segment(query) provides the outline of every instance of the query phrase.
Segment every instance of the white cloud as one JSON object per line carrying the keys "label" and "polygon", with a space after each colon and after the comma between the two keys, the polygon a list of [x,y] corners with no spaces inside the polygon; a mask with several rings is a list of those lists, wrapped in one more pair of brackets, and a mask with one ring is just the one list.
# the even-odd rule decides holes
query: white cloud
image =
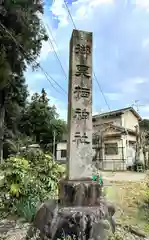
{"label": "white cloud", "polygon": [[98,115],[103,113],[108,111],[106,110],[101,108],[101,109],[98,110],[100,111],[94,111],[92,112],[92,116]]}
{"label": "white cloud", "polygon": [[64,1],[62,0],[54,0],[52,5],[50,9],[52,12],[55,18],[56,18],[60,21],[60,25],[63,26],[68,25],[68,15],[67,11],[64,6]]}
{"label": "white cloud", "polygon": [[141,111],[145,112],[149,112],[149,105],[144,105],[146,106],[141,106]]}
{"label": "white cloud", "polygon": [[105,93],[105,94],[108,98],[110,100],[115,101],[120,99],[120,97],[121,99],[123,95],[119,93]]}
{"label": "white cloud", "polygon": [[41,73],[33,73],[35,79],[40,80],[44,79],[46,77]]}
{"label": "white cloud", "polygon": [[140,84],[144,83],[148,80],[146,78],[138,77],[133,77],[135,78],[130,78],[126,79],[126,82],[125,80],[124,84],[126,83],[130,84],[129,83],[134,86]]}
{"label": "white cloud", "polygon": [[98,115],[100,113],[96,111],[92,113],[93,117],[95,115]]}
{"label": "white cloud", "polygon": [[[43,41],[42,43],[42,47],[40,52],[40,56],[38,57],[37,61],[45,61],[47,58],[50,52],[57,51],[57,46],[56,46],[54,41],[51,35],[51,32],[50,31],[52,27],[51,27],[49,23],[48,18],[39,12],[37,12],[37,15],[41,21],[41,22],[43,25],[48,35],[49,39],[48,41]],[[53,35],[55,35],[54,33]],[[53,34],[53,31],[52,32]]]}
{"label": "white cloud", "polygon": [[67,106],[61,101],[60,101],[56,98],[51,96],[51,93],[48,91],[46,91],[49,99],[50,99],[50,103],[51,105],[55,105],[58,115],[59,113],[60,118],[66,121],[67,119]]}
{"label": "white cloud", "polygon": [[147,80],[146,78],[136,77],[134,78],[129,78],[125,80],[126,81],[120,83],[121,87],[121,92],[125,94],[130,93],[136,93],[139,89],[140,85],[148,81]]}
{"label": "white cloud", "polygon": [[[49,21],[49,17],[45,16],[38,12],[37,14],[41,21],[44,25],[50,39],[48,42],[43,41],[42,46],[40,57],[36,60],[39,61],[45,61],[49,55],[51,53],[55,50],[56,51],[61,51],[67,48],[66,42],[68,42],[67,37],[69,37],[69,34],[67,34],[63,33],[61,36],[65,34],[65,35],[62,40],[62,36],[59,40],[59,32],[61,35],[61,29],[66,28],[67,26],[72,28],[72,24],[70,20],[70,17],[64,3],[64,0],[53,0],[53,2],[49,10],[53,13],[53,18],[57,19],[59,21],[59,25],[57,31],[53,28],[51,22]],[[114,3],[114,0],[79,0],[77,1],[72,3],[72,6],[70,10],[74,21],[79,21],[83,20],[84,23],[85,18],[86,18],[88,22],[90,18],[95,16],[94,15],[94,9],[95,9],[100,5],[106,4],[110,4]],[[54,38],[58,38],[58,48],[57,50],[57,45],[51,35],[51,31]],[[50,41],[52,41],[53,48],[51,45]],[[69,29],[68,28],[67,33],[69,33]]]}
{"label": "white cloud", "polygon": [[[69,8],[77,28],[86,31],[92,31],[94,44],[93,46],[94,68],[97,77],[101,83],[102,89],[106,94],[107,100],[110,105],[111,109],[114,109],[125,106],[127,103],[132,102],[136,99],[140,99],[142,101],[143,96],[145,96],[143,89],[143,82],[146,89],[148,76],[149,78],[147,63],[149,60],[147,52],[145,48],[149,45],[148,30],[149,22],[145,13],[142,9],[148,9],[149,0],[145,1],[141,0],[79,0],[69,4]],[[58,52],[62,65],[67,61],[66,65],[68,70],[69,54],[69,42],[73,28],[73,24],[64,5],[64,0],[54,0],[51,9],[53,16],[53,18],[58,20],[54,29],[53,20],[50,19],[51,15],[50,10],[48,16],[42,16],[42,20],[49,25],[56,42]],[[49,74],[61,74],[59,63],[56,62],[54,54],[52,55],[53,48],[51,48],[49,42],[43,46],[40,60],[44,60],[43,68],[47,69]],[[53,89],[51,90],[54,101],[58,107],[60,115],[66,118],[67,108],[63,103],[63,100],[57,100],[59,97],[55,90],[53,95]],[[97,88],[98,94],[93,103],[96,108],[93,108],[95,112],[98,111],[99,107],[105,107],[105,104],[101,96],[99,98],[99,91]],[[34,83],[34,88],[38,87],[43,88],[46,81],[33,82],[31,78],[32,90]],[[63,75],[59,80],[55,75],[54,78],[62,87],[67,88],[63,80]],[[93,96],[97,90],[94,88]],[[137,11],[133,10],[138,6]],[[134,2],[134,6],[131,6],[132,2]],[[140,110],[143,111],[142,107]]]}
{"label": "white cloud", "polygon": [[115,0],[79,0],[74,2],[73,1],[73,5],[88,4],[90,5],[88,6],[95,6],[95,7],[102,4],[113,4]]}
{"label": "white cloud", "polygon": [[84,5],[80,7],[76,12],[76,14],[74,18],[78,20],[82,19],[83,18],[87,17],[87,13],[88,13],[87,9]]}
{"label": "white cloud", "polygon": [[93,1],[88,0],[90,8],[91,7],[96,7],[100,5],[101,4],[113,4],[114,2],[114,0],[91,0]]}
{"label": "white cloud", "polygon": [[52,46],[50,46],[49,42],[42,41],[44,42],[42,42],[42,46],[41,50],[40,55],[37,59],[37,61],[45,61],[47,58],[50,52],[53,52],[53,50]]}
{"label": "white cloud", "polygon": [[[72,7],[70,7],[71,12],[74,21],[82,20],[89,19],[93,13],[94,9],[100,5],[103,4],[113,4],[114,2],[114,0],[79,0],[72,3]],[[58,19],[60,23],[59,22],[59,27],[67,27],[65,26],[69,25],[69,19],[70,17],[64,3],[64,0],[54,0],[52,5],[50,8],[55,19]]]}
{"label": "white cloud", "polygon": [[143,119],[149,119],[149,116],[145,116],[143,117],[141,118]]}
{"label": "white cloud", "polygon": [[73,17],[76,22],[77,19],[77,21],[88,19],[93,15],[94,11],[94,9],[100,5],[105,4],[113,4],[114,2],[114,0],[91,0],[93,1],[89,0],[79,0],[75,2],[74,1],[73,5],[78,8],[77,9]]}
{"label": "white cloud", "polygon": [[[108,100],[113,101],[121,101],[125,98],[127,102],[127,97],[129,102],[134,101],[135,97],[138,93],[140,89],[140,85],[148,81],[147,80],[146,78],[135,77],[137,78],[131,78],[127,79],[124,81],[119,83],[119,91],[117,92],[113,92],[105,93],[105,97],[106,96]],[[130,106],[130,102],[129,104],[126,104],[126,107],[128,107]],[[128,97],[131,96],[131,99]],[[142,110],[143,110],[142,106],[141,109]]]}
{"label": "white cloud", "polygon": [[149,1],[147,0],[135,0],[135,3],[137,7],[139,7],[149,10]]}

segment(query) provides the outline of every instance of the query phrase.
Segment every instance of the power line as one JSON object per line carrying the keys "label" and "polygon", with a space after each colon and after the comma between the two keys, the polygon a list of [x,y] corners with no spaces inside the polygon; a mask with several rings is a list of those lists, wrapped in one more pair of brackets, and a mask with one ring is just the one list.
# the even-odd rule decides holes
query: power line
{"label": "power line", "polygon": [[[96,76],[94,70],[93,72],[94,78],[96,81],[101,92],[105,102],[109,110],[111,111],[111,109],[109,105],[103,92],[100,84]],[[66,7],[70,18],[72,22],[75,29],[77,29],[73,19],[70,11],[68,5],[66,1],[64,0],[64,3]]]}
{"label": "power line", "polygon": [[[60,60],[60,58],[59,58],[54,46],[52,41],[50,37],[49,36],[48,41],[50,41],[50,45],[54,51],[54,52],[59,63],[63,73],[67,81],[67,75],[64,69]],[[57,45],[52,33],[52,32],[49,27],[48,24],[44,23],[43,19],[41,17],[40,20],[42,22],[43,26],[45,29],[45,30],[49,29],[48,30],[57,48]],[[25,24],[24,20],[23,18],[23,21]]]}
{"label": "power line", "polygon": [[[67,81],[67,75],[63,67],[59,57],[56,51],[51,39],[49,38],[48,40],[50,41],[50,45],[51,45],[54,51],[56,57],[59,63],[63,73]],[[53,34],[52,36],[52,32],[49,27],[47,23],[46,25],[42,20],[43,24],[43,26],[44,24],[47,28],[49,32],[53,39],[54,39]],[[56,41],[55,44],[57,47]]]}
{"label": "power line", "polygon": [[[32,58],[33,62],[35,62],[37,65],[41,70],[44,74],[46,78],[53,88],[57,91],[57,90],[53,84],[52,85],[51,80],[66,94],[68,93],[56,82],[54,78],[49,75],[43,68],[36,60]],[[27,53],[26,52],[25,49],[23,47],[10,32],[0,21],[0,26],[1,26],[3,30],[5,30],[6,33],[9,34],[10,37],[12,38],[16,45],[17,46],[23,50],[23,53],[20,51],[21,54]]]}
{"label": "power line", "polygon": [[103,92],[100,84],[94,72],[93,71],[94,79],[95,79],[100,90],[106,104],[109,110],[110,111],[111,111],[110,107],[108,103],[104,93]]}
{"label": "power line", "polygon": [[76,26],[73,19],[70,11],[66,1],[64,0],[64,3],[67,9],[69,15],[73,24],[75,29],[76,29]]}

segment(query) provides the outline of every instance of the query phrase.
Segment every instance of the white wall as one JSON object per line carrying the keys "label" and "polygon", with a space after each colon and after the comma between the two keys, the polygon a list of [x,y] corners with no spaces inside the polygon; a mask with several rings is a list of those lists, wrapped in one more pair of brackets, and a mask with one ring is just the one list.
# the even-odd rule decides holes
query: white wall
{"label": "white wall", "polygon": [[136,130],[135,126],[137,126],[135,125],[139,126],[139,124],[138,120],[134,114],[130,111],[125,111],[123,115],[122,116],[122,123],[124,128],[133,129],[131,130]]}
{"label": "white wall", "polygon": [[125,158],[125,152],[123,152],[125,148],[126,145],[125,144],[126,140],[125,142],[123,139],[111,139],[113,140],[108,140],[103,143],[113,143],[117,142],[118,146],[118,154],[116,155],[106,155],[104,152],[104,156],[103,161],[104,161],[103,165],[103,169],[106,170],[124,170],[126,169],[125,162],[122,161],[123,157]]}
{"label": "white wall", "polygon": [[[107,143],[112,143],[117,142],[118,144],[118,148],[119,154],[117,155],[105,155],[104,152],[104,147],[103,150],[103,157],[104,163],[107,159],[107,164],[106,162],[103,166],[105,170],[122,170],[126,168],[127,160],[127,150],[129,146],[128,144],[126,147],[126,140],[129,141],[135,141],[136,139],[136,137],[135,136],[125,135],[121,138],[123,139],[110,139],[104,142]],[[67,143],[65,142],[61,142],[63,143],[58,143],[57,146],[56,159],[59,161],[64,161],[67,159],[65,158],[61,158],[61,150],[67,150]],[[126,161],[126,163],[122,164],[124,163],[120,162],[123,157]],[[93,157],[95,153],[95,150],[93,150]],[[122,146],[124,151],[122,153]],[[113,163],[114,160],[114,165]],[[115,168],[117,169],[114,169]]]}
{"label": "white wall", "polygon": [[62,143],[58,143],[57,146],[56,156],[56,160],[60,161],[60,160],[64,161],[67,159],[65,158],[61,158],[61,150],[67,150],[67,143],[65,142],[60,142]]}
{"label": "white wall", "polygon": [[137,138],[136,140],[136,136],[133,136],[128,134],[127,136],[127,140],[130,141],[136,142]]}

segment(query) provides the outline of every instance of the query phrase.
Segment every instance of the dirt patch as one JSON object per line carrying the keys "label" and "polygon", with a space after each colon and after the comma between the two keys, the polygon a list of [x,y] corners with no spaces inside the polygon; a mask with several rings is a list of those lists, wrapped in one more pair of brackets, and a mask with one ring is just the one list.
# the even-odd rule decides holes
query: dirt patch
{"label": "dirt patch", "polygon": [[137,182],[144,181],[146,174],[144,173],[140,173],[134,172],[127,171],[123,172],[101,172],[102,175],[105,180],[114,181],[129,182],[127,181],[133,182]]}
{"label": "dirt patch", "polygon": [[115,204],[117,210],[115,215],[116,221],[122,224],[127,224],[139,226],[141,229],[146,230],[146,227],[147,223],[144,219],[144,213],[140,210],[139,205],[140,202],[143,201],[144,193],[145,195],[146,186],[144,182],[123,182],[117,181],[119,182],[111,182],[111,186],[107,186],[104,190],[106,198]]}
{"label": "dirt patch", "polygon": [[29,223],[22,223],[21,220],[17,220],[16,222],[16,220],[4,219],[0,219],[0,239],[3,240],[21,240],[25,239],[26,234],[29,227]]}

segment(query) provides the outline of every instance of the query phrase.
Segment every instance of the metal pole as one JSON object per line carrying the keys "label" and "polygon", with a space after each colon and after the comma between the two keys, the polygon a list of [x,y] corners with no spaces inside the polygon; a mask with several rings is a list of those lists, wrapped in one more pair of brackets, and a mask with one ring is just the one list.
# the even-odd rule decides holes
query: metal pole
{"label": "metal pole", "polygon": [[55,134],[56,136],[55,131],[54,129],[53,136],[54,136],[53,139],[53,160],[55,160]]}

